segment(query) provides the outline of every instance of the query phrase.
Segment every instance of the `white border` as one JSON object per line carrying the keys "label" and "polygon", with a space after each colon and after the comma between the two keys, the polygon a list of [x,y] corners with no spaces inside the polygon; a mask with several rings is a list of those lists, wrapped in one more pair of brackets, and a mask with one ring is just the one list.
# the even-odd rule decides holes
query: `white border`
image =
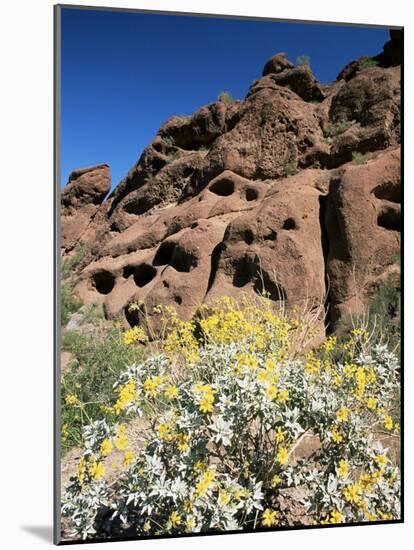
{"label": "white border", "polygon": [[[52,518],[52,469],[53,319],[52,315],[53,261],[52,189],[53,175],[53,82],[52,78],[53,56],[53,2],[49,0],[10,0],[2,5],[0,37],[2,57],[1,111],[2,149],[0,233],[2,237],[0,318],[2,327],[0,352],[1,424],[1,537],[3,547],[8,549],[50,545]],[[405,87],[406,215],[405,242],[412,243],[413,230],[410,213],[413,203],[413,138],[409,135],[413,128],[413,75],[412,66],[414,20],[410,16],[410,3],[404,0],[365,2],[354,0],[334,4],[325,0],[286,2],[279,5],[263,0],[243,4],[238,0],[201,0],[81,1],[72,0],[74,4],[209,13],[394,25],[405,25],[406,79]],[[167,546],[173,550],[194,545],[201,549],[213,546],[219,550],[260,544],[264,549],[276,546],[310,550],[334,547],[338,550],[368,546],[379,550],[397,545],[402,549],[407,548],[409,539],[414,539],[413,516],[413,474],[410,466],[414,456],[412,434],[414,374],[410,360],[413,356],[412,320],[413,300],[410,282],[413,278],[412,246],[406,248],[405,322],[406,340],[406,524],[394,525],[212,537],[141,542],[112,543],[108,549],[118,548]],[[82,547],[97,548],[96,544]]]}

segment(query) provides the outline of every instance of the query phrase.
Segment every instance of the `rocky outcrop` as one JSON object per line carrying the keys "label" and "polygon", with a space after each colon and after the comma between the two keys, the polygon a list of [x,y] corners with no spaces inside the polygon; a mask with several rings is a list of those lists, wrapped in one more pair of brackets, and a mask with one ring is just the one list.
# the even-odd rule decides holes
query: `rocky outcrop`
{"label": "rocky outcrop", "polygon": [[70,175],[68,183],[61,193],[61,247],[66,251],[70,251],[81,238],[94,218],[110,188],[110,173],[108,164],[101,164],[73,171]]}
{"label": "rocky outcrop", "polygon": [[327,270],[330,281],[330,293],[331,313],[333,320],[362,308],[367,294],[384,278],[384,274],[392,271],[400,246],[401,214],[401,162],[399,148],[386,151],[373,158],[364,165],[346,165],[331,179],[326,208],[325,220],[329,241],[329,253],[327,257]]}
{"label": "rocky outcrop", "polygon": [[[145,314],[158,327],[157,304],[174,305],[182,318],[190,319],[199,304],[221,295],[238,295],[241,291],[259,294],[288,308],[305,302],[315,308],[325,303],[329,323],[333,324],[343,315],[361,308],[367,296],[379,281],[396,270],[395,258],[400,246],[400,69],[396,62],[398,36],[393,37],[375,63],[353,63],[332,85],[319,85],[308,66],[296,67],[281,53],[269,59],[263,70],[263,77],[252,84],[244,101],[215,102],[186,117],[174,117],[164,124],[130,172],[102,204],[110,183],[107,165],[75,173],[62,195],[62,245],[68,250],[79,238],[90,243],[93,251],[90,263],[75,275],[75,293],[86,302],[102,302],[108,318],[120,318],[125,325],[140,324]],[[129,311],[128,304],[138,301],[144,304],[139,311]]]}

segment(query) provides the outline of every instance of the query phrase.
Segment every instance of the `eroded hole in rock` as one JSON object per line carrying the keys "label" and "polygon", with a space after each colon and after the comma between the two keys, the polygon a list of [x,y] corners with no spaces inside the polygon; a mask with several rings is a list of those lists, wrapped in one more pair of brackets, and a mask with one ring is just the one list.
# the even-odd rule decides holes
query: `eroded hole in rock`
{"label": "eroded hole in rock", "polygon": [[136,200],[133,200],[125,204],[123,208],[124,211],[129,214],[140,215],[144,213],[149,209],[149,205],[147,200],[143,198],[140,198]]}
{"label": "eroded hole in rock", "polygon": [[176,243],[172,241],[164,241],[159,247],[152,263],[156,266],[167,265],[169,264],[173,255]]}
{"label": "eroded hole in rock", "polygon": [[176,246],[170,262],[170,265],[179,272],[189,272],[196,268],[198,264],[197,258],[190,252],[179,246]]}
{"label": "eroded hole in rock", "polygon": [[254,239],[254,235],[252,230],[250,229],[246,229],[244,232],[244,241],[249,245],[253,243]]}
{"label": "eroded hole in rock", "polygon": [[388,206],[382,209],[378,216],[377,222],[379,226],[384,228],[388,230],[396,231],[400,231],[401,223],[401,216],[400,211],[395,208]]}
{"label": "eroded hole in rock", "polygon": [[257,199],[258,197],[258,193],[256,189],[251,188],[247,188],[245,192],[245,197],[247,201],[252,201]]}
{"label": "eroded hole in rock", "polygon": [[182,303],[182,299],[181,296],[174,296],[174,301],[179,305],[183,304]]}
{"label": "eroded hole in rock", "polygon": [[140,323],[140,314],[139,310],[135,309],[129,309],[129,305],[127,305],[124,309],[125,318],[130,326],[132,328],[139,325]]}
{"label": "eroded hole in rock", "polygon": [[154,279],[158,271],[152,266],[148,264],[141,264],[136,266],[126,266],[123,271],[123,277],[126,278],[133,276],[135,284],[139,287],[145,286]]}
{"label": "eroded hole in rock", "polygon": [[275,241],[277,238],[277,233],[273,229],[269,229],[267,233],[264,235],[264,239],[267,240]]}
{"label": "eroded hole in rock", "polygon": [[213,183],[209,188],[210,191],[220,196],[229,196],[234,193],[234,182],[228,179],[224,178],[221,179]]}
{"label": "eroded hole in rock", "polygon": [[285,230],[295,230],[297,227],[297,225],[294,219],[290,217],[285,220],[282,227]]}
{"label": "eroded hole in rock", "polygon": [[213,250],[211,256],[211,265],[209,279],[207,288],[207,292],[210,290],[214,282],[216,275],[220,258],[220,255],[223,248],[223,243],[221,242],[216,245]]}
{"label": "eroded hole in rock", "polygon": [[100,294],[109,294],[113,290],[115,282],[115,278],[113,274],[105,270],[97,272],[92,275],[92,284]]}
{"label": "eroded hole in rock", "polygon": [[287,301],[287,295],[286,291],[281,284],[277,283],[269,278],[268,273],[264,273],[259,277],[257,278],[254,284],[254,290],[260,295],[273,301]]}
{"label": "eroded hole in rock", "polygon": [[120,230],[116,222],[112,222],[111,226],[110,227],[110,231],[115,232],[120,232]]}
{"label": "eroded hole in rock", "polygon": [[257,267],[256,263],[254,259],[248,256],[244,256],[244,257],[237,259],[233,265],[235,270],[233,276],[233,285],[238,288],[243,287],[253,280],[257,272]]}
{"label": "eroded hole in rock", "polygon": [[401,202],[401,187],[399,183],[389,182],[385,182],[380,185],[374,188],[373,192],[376,198],[383,200],[388,200],[388,201],[400,204]]}

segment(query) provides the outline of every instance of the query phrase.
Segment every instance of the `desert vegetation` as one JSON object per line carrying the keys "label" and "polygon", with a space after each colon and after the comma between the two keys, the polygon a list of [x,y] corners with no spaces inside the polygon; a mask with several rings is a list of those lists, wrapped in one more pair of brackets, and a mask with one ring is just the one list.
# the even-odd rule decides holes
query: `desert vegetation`
{"label": "desert vegetation", "polygon": [[[264,295],[255,299],[242,295],[239,300],[224,297],[212,304],[201,306],[192,320],[183,322],[171,307],[163,310],[163,338],[150,344],[151,328],[134,327],[123,332],[116,323],[97,339],[69,332],[64,335],[64,347],[74,353],[76,360],[62,379],[63,417],[62,439],[65,445],[81,445],[82,453],[76,470],[65,489],[62,510],[70,537],[96,538],[135,534],[139,536],[224,530],[254,529],[301,524],[331,524],[395,519],[399,517],[399,468],[393,440],[398,438],[399,362],[380,332],[369,332],[368,326],[352,326],[345,337],[328,336],[316,349],[312,344],[315,337],[314,312],[297,309],[291,313],[276,308]],[[374,299],[372,306],[381,316],[383,305],[394,301],[394,294],[385,286]],[[128,424],[140,419],[140,442],[128,441]],[[122,466],[114,478],[108,475],[112,454],[122,455]]]}

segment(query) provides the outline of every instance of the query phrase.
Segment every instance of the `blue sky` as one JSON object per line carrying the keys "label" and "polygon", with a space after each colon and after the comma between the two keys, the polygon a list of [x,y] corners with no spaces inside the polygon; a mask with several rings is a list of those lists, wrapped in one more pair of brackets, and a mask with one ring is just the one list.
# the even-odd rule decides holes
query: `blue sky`
{"label": "blue sky", "polygon": [[156,133],[161,124],[174,115],[190,114],[202,106],[215,100],[222,89],[228,91],[237,99],[243,99],[252,81],[260,77],[265,60],[282,50],[293,63],[298,55],[309,55],[314,75],[322,82],[333,81],[346,63],[360,56],[378,54],[388,39],[388,29],[209,18],[85,10],[63,8],[62,13],[61,165],[61,185],[65,185],[73,169],[104,162],[110,163],[113,188],[121,180]]}

